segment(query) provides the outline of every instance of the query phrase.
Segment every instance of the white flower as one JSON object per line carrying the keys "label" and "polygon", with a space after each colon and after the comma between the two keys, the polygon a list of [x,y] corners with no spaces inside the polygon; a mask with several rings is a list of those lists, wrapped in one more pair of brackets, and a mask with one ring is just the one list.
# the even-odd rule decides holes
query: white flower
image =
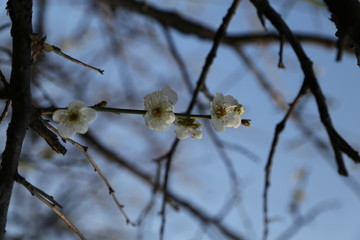
{"label": "white flower", "polygon": [[76,101],[71,102],[67,108],[68,109],[62,109],[56,110],[53,114],[52,118],[55,122],[59,122],[58,126],[58,130],[60,135],[65,138],[69,138],[73,136],[77,133],[83,134],[87,132],[88,128],[87,124],[95,120],[96,116],[96,111],[93,109],[85,106],[83,102],[78,100],[74,100]]}
{"label": "white flower", "polygon": [[148,110],[144,116],[147,127],[153,130],[160,131],[166,131],[172,122],[173,123],[175,121],[174,106],[173,106],[177,101],[177,95],[175,91],[168,87],[164,87],[162,90],[154,92],[145,96],[144,100],[145,110]]}
{"label": "white flower", "polygon": [[175,131],[177,138],[182,139],[184,139],[190,136],[193,138],[197,139],[201,139],[202,137],[201,124],[193,119],[189,119],[177,118],[176,119],[174,123],[176,127]]}
{"label": "white flower", "polygon": [[229,95],[224,97],[222,93],[216,93],[215,97],[211,103],[211,120],[214,127],[218,132],[223,132],[225,129],[225,127],[231,127],[238,128],[241,124],[241,120],[240,116],[244,113],[245,109],[242,105],[238,103],[236,99]]}

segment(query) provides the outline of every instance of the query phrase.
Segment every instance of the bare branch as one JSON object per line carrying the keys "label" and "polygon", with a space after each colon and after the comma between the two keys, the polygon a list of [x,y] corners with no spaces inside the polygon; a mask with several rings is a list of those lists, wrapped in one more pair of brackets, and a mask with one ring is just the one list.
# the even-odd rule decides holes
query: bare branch
{"label": "bare branch", "polygon": [[[94,168],[94,169],[99,175],[105,183],[108,188],[109,192],[109,193],[112,197],[116,205],[125,219],[126,223],[135,226],[136,224],[129,218],[124,210],[124,205],[120,203],[115,194],[115,190],[114,189],[111,185],[107,178],[100,168],[96,163],[91,156],[87,151],[88,148],[69,138],[64,139],[69,142],[79,149],[86,157],[87,159]],[[53,131],[60,136],[57,129],[45,122],[47,127]]]}
{"label": "bare branch", "polygon": [[350,157],[355,163],[360,163],[360,157],[357,151],[356,151],[338,134],[333,125],[331,119],[327,106],[325,97],[318,82],[312,67],[312,62],[307,56],[299,42],[287,25],[280,16],[269,4],[267,0],[251,0],[255,7],[270,20],[280,33],[284,34],[297,56],[304,74],[304,81],[314,96],[316,101],[320,118],[327,132],[332,145],[337,165],[338,165],[338,171],[340,175],[347,176],[348,174],[344,164],[342,153],[344,153]]}
{"label": "bare branch", "polygon": [[83,235],[67,217],[63,214],[55,207],[57,206],[61,208],[61,205],[54,200],[53,197],[50,196],[41,190],[35,187],[24,178],[22,176],[18,175],[16,177],[16,181],[20,184],[22,184],[31,194],[37,198],[56,213],[69,227],[74,233],[76,233],[81,240],[87,240]]}
{"label": "bare branch", "polygon": [[306,89],[306,85],[303,85],[300,90],[299,92],[293,101],[290,105],[290,107],[282,120],[277,124],[274,135],[270,151],[266,165],[265,170],[265,180],[263,194],[263,216],[264,216],[263,220],[264,224],[263,235],[263,239],[266,240],[267,238],[269,233],[269,229],[268,225],[269,221],[268,212],[268,195],[270,184],[271,174],[271,170],[274,156],[279,138],[279,137],[281,133],[285,128],[287,122],[291,114],[294,110],[296,106],[299,102],[302,97],[305,93]]}

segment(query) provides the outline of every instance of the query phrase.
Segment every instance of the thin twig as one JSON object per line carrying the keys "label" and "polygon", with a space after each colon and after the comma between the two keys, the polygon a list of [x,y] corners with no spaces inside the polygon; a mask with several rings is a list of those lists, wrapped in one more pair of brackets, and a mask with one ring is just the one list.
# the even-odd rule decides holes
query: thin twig
{"label": "thin twig", "polygon": [[[83,152],[87,159],[94,168],[94,169],[99,175],[105,183],[108,188],[109,192],[109,193],[112,197],[116,205],[125,219],[126,223],[132,225],[132,226],[136,226],[136,224],[129,218],[124,210],[124,205],[120,203],[115,194],[114,188],[113,188],[108,180],[104,174],[88,152],[87,151],[87,147],[82,145],[79,143],[69,138],[65,138],[65,139],[76,147],[81,151]],[[58,130],[55,128],[50,124],[44,121],[44,124],[50,129],[60,136]]]}
{"label": "thin twig", "polygon": [[271,169],[272,167],[273,159],[279,138],[279,137],[281,133],[285,128],[287,121],[294,110],[297,104],[305,93],[306,89],[306,85],[304,83],[299,92],[293,101],[290,105],[290,107],[281,122],[278,123],[276,127],[271,147],[265,169],[265,180],[263,194],[263,221],[264,225],[263,236],[263,240],[267,239],[269,233],[269,229],[268,225],[269,221],[268,212],[268,194],[270,186]]}
{"label": "thin twig", "polygon": [[283,52],[284,42],[284,38],[283,34],[280,34],[279,39],[280,43],[279,50],[279,55],[278,68],[284,69],[286,68],[283,62]]}
{"label": "thin twig", "polygon": [[[126,109],[122,108],[115,108],[99,106],[99,104],[103,103],[104,101],[93,106],[89,106],[95,110],[95,111],[100,112],[105,112],[117,114],[128,114],[141,115],[145,115],[147,112],[147,110]],[[211,115],[190,114],[186,113],[174,113],[174,114],[177,118],[198,119],[211,119]],[[63,108],[56,108],[50,107],[52,108],[45,108],[41,109],[41,114],[44,115],[52,115],[56,110],[61,109],[65,109]],[[245,126],[250,126],[251,119],[241,119],[241,124]]]}
{"label": "thin twig", "polygon": [[[200,91],[203,87],[209,70],[215,57],[216,57],[217,50],[222,40],[226,34],[227,28],[232,18],[235,13],[237,7],[241,0],[234,0],[228,10],[225,16],[214,37],[212,47],[205,60],[205,62],[200,75],[195,89],[193,93],[192,98],[187,109],[186,113],[190,114],[195,105],[196,100]],[[160,239],[162,240],[164,237],[166,218],[165,213],[166,215],[167,190],[169,180],[172,157],[179,142],[177,138],[173,143],[171,148],[170,153],[165,165],[165,172],[163,186],[164,196],[163,198],[161,214],[162,218],[160,229]]]}
{"label": "thin twig", "polygon": [[1,124],[3,120],[7,117],[9,108],[11,106],[12,102],[12,100],[11,99],[7,99],[5,105],[4,109],[0,117],[0,124]]}
{"label": "thin twig", "polygon": [[55,201],[52,197],[48,195],[44,192],[30,183],[23,177],[19,175],[16,176],[16,181],[24,186],[31,194],[37,198],[56,213],[68,226],[74,233],[76,233],[81,240],[87,240],[83,235],[67,217],[59,210],[55,207],[57,206],[61,208],[61,205]]}
{"label": "thin twig", "polygon": [[197,79],[197,84],[195,89],[193,93],[193,96],[189,105],[186,112],[189,113],[191,112],[195,105],[196,100],[198,95],[206,80],[207,75],[212,64],[216,56],[217,50],[223,38],[225,37],[227,28],[232,18],[235,13],[236,9],[239,4],[241,0],[234,0],[223,19],[223,21],[220,26],[216,32],[214,36],[213,43],[212,47],[205,60],[205,62],[198,80]]}
{"label": "thin twig", "polygon": [[[220,233],[224,236],[222,239],[240,240],[245,239],[240,234],[229,228],[221,221],[215,219],[206,212],[200,209],[185,199],[179,196],[169,189],[167,189],[167,200],[174,203],[179,206],[197,219],[204,224],[209,225],[216,229]],[[86,135],[82,135],[98,152],[104,156],[107,161],[117,164],[123,168],[128,170],[142,181],[152,187],[157,186],[158,184],[151,175],[147,173],[132,162],[124,158],[120,155],[104,145],[100,143],[98,139],[91,134],[90,130]],[[161,187],[156,187],[157,192],[163,193],[164,189]]]}
{"label": "thin twig", "polygon": [[120,203],[115,194],[115,192],[113,188],[108,180],[99,167],[87,151],[87,147],[84,146],[71,139],[67,139],[67,140],[79,149],[81,150],[95,170],[103,180],[108,188],[109,192],[109,193],[112,197],[116,205],[125,219],[127,224],[129,224],[133,226],[136,226],[136,224],[129,219],[131,218],[129,218],[124,210],[124,205]]}
{"label": "thin twig", "polygon": [[71,61],[75,63],[91,69],[96,71],[103,75],[104,71],[105,70],[100,69],[85,63],[66,54],[62,52],[60,48],[55,46],[51,45],[45,43],[45,47],[46,51],[51,51]]}
{"label": "thin twig", "polygon": [[33,196],[36,193],[40,194],[43,197],[50,203],[55,206],[60,207],[58,208],[63,208],[54,198],[54,197],[49,195],[40,189],[34,186],[30,183],[22,176],[18,173],[17,173],[15,177],[15,180],[19,183],[20,183],[26,187],[30,192]]}
{"label": "thin twig", "polygon": [[[238,200],[240,205],[242,213],[241,214],[244,225],[249,229],[252,229],[251,222],[245,209],[241,201],[241,197],[238,184],[239,183],[237,174],[233,169],[233,165],[225,150],[225,146],[214,132],[209,128],[209,124],[203,125],[208,128],[210,136],[214,144],[218,146],[218,150],[225,165],[227,170],[228,170],[234,191],[234,198],[231,199],[231,201]],[[178,66],[185,84],[187,88],[190,93],[192,92],[192,87],[190,75],[186,67],[185,63],[181,57],[179,52],[171,36],[170,31],[166,25],[163,25],[164,33],[170,49],[172,55]],[[237,144],[233,144],[234,149],[239,150],[239,146],[241,149],[241,153],[246,155],[250,158],[256,159],[255,155],[248,150],[242,147]],[[243,119],[241,123],[245,126],[250,126],[250,119]],[[210,100],[214,98],[207,92],[203,91],[206,89],[202,88],[201,90]],[[167,157],[167,154],[157,159],[158,166],[161,166],[161,160]],[[209,114],[206,118],[211,119]],[[200,108],[203,108],[202,104],[200,104]],[[160,172],[156,176],[160,177]],[[230,146],[230,144],[225,144]]]}
{"label": "thin twig", "polygon": [[170,173],[171,164],[173,159],[173,156],[177,147],[179,143],[179,139],[175,139],[169,151],[168,156],[166,160],[165,167],[165,172],[163,186],[163,198],[161,210],[161,218],[160,235],[160,239],[163,240],[164,238],[165,227],[166,221],[166,203],[168,200],[168,185]]}

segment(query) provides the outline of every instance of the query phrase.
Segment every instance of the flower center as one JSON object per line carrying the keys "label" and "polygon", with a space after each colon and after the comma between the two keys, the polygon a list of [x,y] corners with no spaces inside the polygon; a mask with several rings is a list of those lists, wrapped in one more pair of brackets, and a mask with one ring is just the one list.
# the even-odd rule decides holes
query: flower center
{"label": "flower center", "polygon": [[69,121],[73,121],[71,122],[78,121],[80,118],[80,114],[76,112],[69,112],[68,117]]}
{"label": "flower center", "polygon": [[151,112],[151,114],[155,117],[159,117],[157,118],[161,117],[162,111],[160,107],[156,107],[158,108],[154,108]]}
{"label": "flower center", "polygon": [[222,117],[226,116],[226,107],[222,105],[218,106],[217,105],[215,112],[216,117],[219,118],[224,118]]}

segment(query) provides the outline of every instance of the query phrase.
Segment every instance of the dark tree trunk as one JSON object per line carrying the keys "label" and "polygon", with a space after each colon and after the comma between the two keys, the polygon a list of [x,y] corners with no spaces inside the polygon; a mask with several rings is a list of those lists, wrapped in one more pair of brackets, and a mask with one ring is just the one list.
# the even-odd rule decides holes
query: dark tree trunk
{"label": "dark tree trunk", "polygon": [[7,215],[8,209],[14,181],[14,177],[17,172],[17,169],[23,141],[29,124],[31,104],[30,80],[31,66],[31,60],[30,37],[32,33],[32,0],[9,0],[7,4],[7,9],[12,22],[12,27],[11,32],[13,40],[13,48],[12,69],[10,81],[10,91],[9,95],[12,101],[12,114],[10,123],[7,130],[7,136],[6,145],[2,157],[0,173],[0,240],[4,240]]}

